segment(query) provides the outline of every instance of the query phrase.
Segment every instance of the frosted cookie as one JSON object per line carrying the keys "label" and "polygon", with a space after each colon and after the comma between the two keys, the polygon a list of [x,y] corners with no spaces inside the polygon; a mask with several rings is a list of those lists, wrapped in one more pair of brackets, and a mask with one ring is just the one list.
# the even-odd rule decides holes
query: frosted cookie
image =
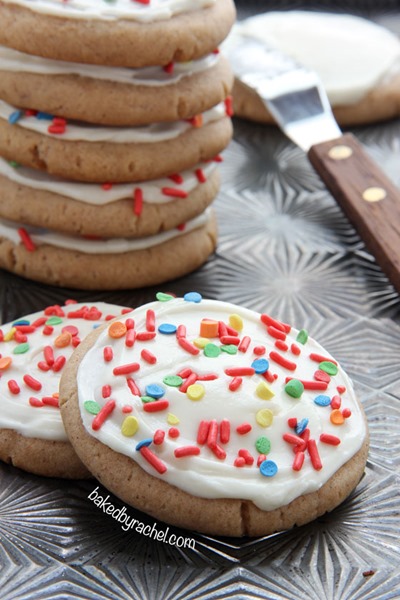
{"label": "frosted cookie", "polygon": [[335,359],[303,330],[298,330],[269,316],[226,303],[201,299],[201,295],[192,292],[179,299],[161,293],[157,301],[138,308],[92,335],[78,348],[63,374],[60,389],[62,418],[71,441],[79,456],[98,480],[125,502],[171,524],[216,535],[265,535],[306,523],[334,508],[344,500],[358,483],[364,471],[368,446],[368,434],[364,415],[349,378]]}
{"label": "frosted cookie", "polygon": [[217,240],[217,229],[215,215],[210,207],[202,214],[177,228],[144,238],[122,238],[100,239],[63,235],[41,228],[35,228],[0,219],[0,267],[24,277],[48,284],[70,288],[104,290],[138,288],[162,283],[183,276],[201,266],[215,249]]}
{"label": "frosted cookie", "polygon": [[4,158],[72,180],[92,182],[127,182],[148,180],[179,172],[203,161],[211,159],[228,145],[232,137],[231,106],[229,98],[226,103],[221,103],[192,119],[166,123],[154,123],[147,126],[126,128],[96,126],[74,121],[69,121],[31,110],[20,110],[0,100],[0,155]]}
{"label": "frosted cookie", "polygon": [[[246,38],[260,40],[270,47],[277,48],[318,73],[325,88],[336,118],[340,125],[355,125],[389,119],[400,115],[400,41],[395,35],[381,26],[362,18],[349,15],[299,11],[272,12],[252,17],[238,23],[223,48],[228,59],[237,39]],[[272,124],[272,118],[257,93],[236,79],[234,86],[234,108],[237,116]],[[231,66],[235,69],[234,60]]]}
{"label": "frosted cookie", "polygon": [[67,437],[62,421],[59,408],[59,381],[67,360],[84,337],[95,328],[106,321],[131,310],[105,303],[80,304],[70,303],[63,307],[56,305],[0,326],[0,459],[22,469],[40,475],[56,477],[75,478],[90,477],[89,473],[76,455]]}
{"label": "frosted cookie", "polygon": [[181,173],[176,173],[169,177],[144,182],[119,184],[105,183],[104,185],[72,182],[47,175],[47,173],[28,168],[12,166],[0,157],[0,217],[39,227],[44,227],[69,234],[109,237],[140,237],[153,235],[175,227],[197,216],[205,210],[215,198],[219,189],[219,178],[218,161],[222,159],[218,156],[210,163],[201,163]]}
{"label": "frosted cookie", "polygon": [[235,20],[235,9],[233,0],[112,0],[69,0],[65,2],[58,0],[0,0],[0,43],[30,54],[69,61],[106,65],[136,67],[152,65],[166,65],[173,61],[190,61],[213,51],[226,36]]}
{"label": "frosted cookie", "polygon": [[0,98],[13,106],[41,111],[64,118],[81,120],[90,123],[115,126],[134,126],[190,118],[209,109],[225,99],[229,95],[233,82],[233,75],[227,59],[216,52],[187,63],[175,63],[165,67],[159,66],[136,69],[100,66],[51,60],[33,56],[0,46]]}

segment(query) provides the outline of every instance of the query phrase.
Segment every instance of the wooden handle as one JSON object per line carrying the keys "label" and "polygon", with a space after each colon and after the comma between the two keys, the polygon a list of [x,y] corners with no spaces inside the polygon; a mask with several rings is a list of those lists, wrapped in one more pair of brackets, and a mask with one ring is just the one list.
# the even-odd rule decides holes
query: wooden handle
{"label": "wooden handle", "polygon": [[346,134],[337,139],[312,146],[308,154],[309,160],[347,216],[359,233],[366,246],[375,257],[377,262],[400,294],[400,191],[376,165],[352,134]]}

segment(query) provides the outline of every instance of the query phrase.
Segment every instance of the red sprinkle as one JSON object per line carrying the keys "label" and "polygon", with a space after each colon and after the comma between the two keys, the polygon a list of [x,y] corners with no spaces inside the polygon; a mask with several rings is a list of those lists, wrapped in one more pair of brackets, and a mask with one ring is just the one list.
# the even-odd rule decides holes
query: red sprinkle
{"label": "red sprinkle", "polygon": [[330,404],[331,408],[335,410],[335,409],[339,409],[341,406],[341,397],[337,395],[336,395],[332,397]]}
{"label": "red sprinkle", "polygon": [[252,428],[251,424],[247,423],[244,423],[236,427],[236,432],[241,435],[244,435],[248,433],[252,430]]}
{"label": "red sprinkle", "polygon": [[229,117],[233,117],[234,113],[233,106],[233,101],[232,96],[227,96],[225,99],[224,103],[225,105],[225,111],[227,116]]}
{"label": "red sprinkle", "polygon": [[275,381],[275,378],[273,374],[268,370],[262,374],[262,376],[267,382],[272,383]]}
{"label": "red sprinkle", "polygon": [[281,340],[276,340],[274,345],[275,345],[276,348],[282,351],[286,352],[289,348],[287,344]]}
{"label": "red sprinkle", "polygon": [[17,231],[21,240],[21,241],[25,248],[28,252],[32,252],[36,250],[36,246],[28,233],[25,228],[19,228]]}
{"label": "red sprinkle", "polygon": [[341,439],[336,436],[330,434],[322,433],[320,436],[320,441],[326,444],[337,446],[341,443]]}
{"label": "red sprinkle", "polygon": [[272,325],[268,325],[270,326],[267,326],[267,331],[270,336],[275,338],[276,339],[283,341],[286,339],[286,333],[280,329],[278,329]]}
{"label": "red sprinkle", "polygon": [[145,460],[157,471],[161,474],[165,473],[167,471],[167,467],[150,449],[146,446],[142,446],[139,451]]}
{"label": "red sprinkle", "polygon": [[139,341],[148,341],[153,339],[156,337],[156,333],[154,332],[138,332],[136,336],[136,339]]}
{"label": "red sprinkle", "polygon": [[285,368],[291,371],[294,371],[297,367],[296,363],[293,362],[287,359],[278,353],[279,352],[272,351],[269,354],[270,359],[272,360],[284,368]]}
{"label": "red sprinkle", "polygon": [[291,328],[289,325],[280,322],[274,319],[268,315],[264,313],[265,314],[261,314],[260,318],[263,323],[267,326],[271,326],[278,330],[288,333],[290,332]]}
{"label": "red sprinkle", "polygon": [[199,354],[199,349],[190,342],[184,337],[178,337],[177,340],[180,347],[189,353],[193,355],[195,355]]}
{"label": "red sprinkle", "polygon": [[148,350],[146,349],[142,349],[141,354],[141,358],[150,364],[156,364],[157,360],[156,356]]}
{"label": "red sprinkle", "polygon": [[218,335],[220,338],[228,335],[228,331],[227,326],[223,321],[219,321],[218,324]]}
{"label": "red sprinkle", "polygon": [[342,414],[345,419],[349,418],[351,415],[352,414],[350,409],[346,408],[344,410],[343,408]]}
{"label": "red sprinkle", "polygon": [[34,397],[30,397],[29,400],[29,404],[33,407],[41,407],[43,406],[43,402],[39,399]]}
{"label": "red sprinkle", "polygon": [[200,454],[200,448],[196,446],[182,446],[184,447],[177,448],[174,450],[174,454],[176,458],[179,458],[189,456],[195,456]]}
{"label": "red sprinkle", "polygon": [[226,453],[224,449],[222,448],[217,444],[216,444],[212,446],[209,446],[211,451],[212,451],[219,460],[224,460],[226,457]]}
{"label": "red sprinkle", "polygon": [[262,462],[266,460],[266,455],[262,454],[261,453],[258,457],[257,462],[257,467],[259,467],[260,466]]}
{"label": "red sprinkle", "polygon": [[295,471],[300,471],[303,465],[305,457],[305,455],[304,451],[298,451],[295,455],[294,461],[293,461],[292,465],[292,469]]}
{"label": "red sprinkle", "polygon": [[218,424],[216,420],[212,420],[209,424],[209,427],[207,440],[207,444],[210,448],[216,445],[217,444],[218,432]]}
{"label": "red sprinkle", "polygon": [[156,430],[154,434],[153,439],[154,444],[159,445],[161,445],[163,442],[165,438],[165,433],[163,430],[159,429],[157,430]]}
{"label": "red sprinkle", "polygon": [[66,360],[65,356],[58,356],[54,363],[52,367],[52,370],[55,372],[59,372],[64,366],[66,362]]}
{"label": "red sprinkle", "polygon": [[251,342],[251,338],[248,336],[244,336],[241,341],[238,347],[238,350],[244,353],[246,352]]}
{"label": "red sprinkle", "polygon": [[229,335],[224,335],[226,336],[221,336],[220,340],[222,344],[227,345],[231,345],[229,344],[235,345],[239,345],[240,341],[240,340],[238,337]]}
{"label": "red sprinkle", "polygon": [[199,445],[203,445],[207,442],[209,432],[210,424],[208,421],[201,421],[198,427],[197,436],[197,442]]}
{"label": "red sprinkle", "polygon": [[260,356],[264,355],[266,351],[266,348],[263,346],[256,346],[255,348],[254,346],[253,352],[255,355]]}
{"label": "red sprinkle", "polygon": [[53,332],[54,328],[52,326],[46,325],[43,328],[42,333],[45,335],[51,335]]}
{"label": "red sprinkle", "polygon": [[313,466],[315,470],[321,470],[322,468],[322,464],[317,447],[315,439],[310,439],[307,444],[307,448],[310,458],[312,465]]}
{"label": "red sprinkle", "polygon": [[110,362],[113,358],[113,351],[112,347],[108,346],[103,348],[103,355],[105,362]]}
{"label": "red sprinkle", "polygon": [[[300,380],[304,387],[304,389],[311,390],[319,390],[323,391],[327,389],[328,385],[326,382],[310,381]],[[292,379],[292,378],[288,377],[285,379],[286,383]]]}
{"label": "red sprinkle", "polygon": [[131,318],[127,318],[125,322],[126,329],[129,330],[134,329],[135,325],[135,321]]}
{"label": "red sprinkle", "polygon": [[126,334],[125,337],[125,343],[126,347],[133,347],[134,344],[136,339],[136,331],[133,329],[128,329]]}
{"label": "red sprinkle", "polygon": [[234,464],[235,467],[244,467],[246,463],[245,458],[240,456],[235,459]]}
{"label": "red sprinkle", "polygon": [[132,373],[137,371],[141,368],[140,367],[139,363],[132,363],[128,364],[122,365],[113,369],[113,374],[116,375],[124,375]]}
{"label": "red sprinkle", "polygon": [[292,445],[298,446],[300,450],[305,450],[306,446],[306,443],[301,437],[294,434],[289,433],[285,433],[282,437],[283,437],[284,441]]}
{"label": "red sprinkle", "polygon": [[181,385],[178,390],[183,393],[186,393],[190,385],[193,385],[197,380],[197,376],[195,373],[191,372],[189,376],[186,379]]}
{"label": "red sprinkle", "polygon": [[161,399],[163,400],[157,400],[152,402],[148,402],[143,405],[143,410],[146,412],[151,412],[149,413],[158,412],[167,409],[169,406],[169,401],[165,399]]}
{"label": "red sprinkle", "polygon": [[177,188],[175,188],[163,187],[161,190],[162,194],[163,194],[169,197],[183,198],[187,198],[188,194],[185,190]]}
{"label": "red sprinkle", "polygon": [[92,429],[96,431],[99,430],[108,417],[111,415],[115,408],[116,404],[115,400],[109,400],[101,409],[97,415],[94,418],[92,422]]}
{"label": "red sprinkle", "polygon": [[122,412],[125,413],[123,414],[130,413],[133,411],[133,407],[128,405],[126,405],[122,407]]}
{"label": "red sprinkle", "polygon": [[111,396],[111,386],[109,385],[104,385],[102,388],[102,396],[103,398],[107,398]]}
{"label": "red sprinkle", "polygon": [[245,459],[245,463],[248,465],[252,465],[254,463],[254,459],[251,455],[249,451],[246,449],[239,449],[238,454],[241,457]]}
{"label": "red sprinkle", "polygon": [[185,368],[183,369],[177,373],[177,375],[184,379],[185,379],[191,375],[192,371],[190,368]]}
{"label": "red sprinkle", "polygon": [[40,391],[42,387],[42,384],[37,380],[28,374],[27,374],[23,376],[23,379],[26,385],[32,389],[36,391]]}
{"label": "red sprinkle", "polygon": [[311,353],[309,356],[310,359],[316,362],[323,362],[327,361],[332,363],[336,365],[338,364],[336,361],[331,358],[325,357],[325,356],[314,353]]}
{"label": "red sprinkle", "polygon": [[292,353],[296,356],[299,356],[301,352],[301,350],[299,346],[298,346],[294,343],[292,343],[290,348]]}
{"label": "red sprinkle", "polygon": [[37,364],[38,368],[43,371],[46,372],[50,370],[51,368],[48,364],[47,362],[43,361],[39,361]]}
{"label": "red sprinkle", "polygon": [[230,439],[230,423],[227,419],[223,419],[220,424],[219,434],[220,438],[220,442],[224,444],[228,443]]}
{"label": "red sprinkle", "polygon": [[48,397],[43,397],[42,399],[43,405],[51,406],[59,408],[59,399],[51,396]]}
{"label": "red sprinkle", "polygon": [[154,310],[149,309],[146,313],[146,330],[150,332],[154,332],[155,330],[155,314]]}
{"label": "red sprinkle", "polygon": [[50,367],[53,366],[55,359],[54,360],[54,355],[53,348],[50,346],[45,346],[43,351],[44,357],[46,362]]}
{"label": "red sprinkle", "polygon": [[195,174],[199,183],[205,183],[207,180],[203,170],[199,168],[195,170]]}
{"label": "red sprinkle", "polygon": [[225,369],[225,374],[232,377],[249,376],[254,375],[255,371],[256,370],[252,367],[237,367],[233,368],[229,368]]}
{"label": "red sprinkle", "polygon": [[133,212],[136,216],[140,216],[142,212],[143,206],[143,192],[141,188],[135,188],[133,195],[134,202],[133,203]]}
{"label": "red sprinkle", "polygon": [[[172,74],[174,69],[174,62],[172,61],[163,67],[163,69],[164,71],[169,74]],[[146,2],[142,2],[148,4],[149,2],[149,0]],[[138,0],[139,2],[141,1],[139,0]]]}
{"label": "red sprinkle", "polygon": [[169,438],[170,437],[174,439],[179,437],[180,433],[179,429],[175,427],[171,427],[168,431]]}
{"label": "red sprinkle", "polygon": [[288,426],[291,428],[295,428],[296,427],[298,422],[297,418],[293,417],[291,418],[289,418],[287,422],[288,422]]}
{"label": "red sprinkle", "polygon": [[320,370],[317,370],[314,374],[314,379],[318,381],[322,381],[328,383],[329,383],[331,378],[329,374],[324,371]]}
{"label": "red sprinkle", "polygon": [[19,394],[20,392],[20,388],[18,384],[15,380],[9,380],[8,383],[8,387],[11,393],[15,395]]}
{"label": "red sprinkle", "polygon": [[240,377],[234,377],[229,384],[229,390],[231,391],[235,391],[241,386],[243,379]]}

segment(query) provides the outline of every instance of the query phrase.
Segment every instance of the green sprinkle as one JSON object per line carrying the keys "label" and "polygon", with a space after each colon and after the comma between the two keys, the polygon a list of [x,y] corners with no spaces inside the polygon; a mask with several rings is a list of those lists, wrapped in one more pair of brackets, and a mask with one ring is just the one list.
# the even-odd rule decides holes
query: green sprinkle
{"label": "green sprinkle", "polygon": [[237,354],[238,348],[237,350],[237,346],[233,344],[228,344],[230,345],[222,345],[220,349],[224,352],[228,354],[233,355]]}
{"label": "green sprinkle", "polygon": [[304,345],[308,340],[308,333],[305,329],[301,329],[303,330],[300,330],[296,338],[296,341]]}
{"label": "green sprinkle", "polygon": [[338,367],[332,362],[328,361],[324,361],[319,364],[319,369],[323,371],[332,376],[337,374],[338,372]]}
{"label": "green sprinkle", "polygon": [[292,379],[286,384],[285,389],[286,393],[292,397],[295,398],[300,398],[304,391],[304,386],[300,381],[296,379]]}
{"label": "green sprinkle", "polygon": [[57,316],[52,316],[46,321],[45,325],[53,326],[56,325],[63,323],[63,319]]}
{"label": "green sprinkle", "polygon": [[221,348],[218,346],[212,343],[208,343],[204,348],[204,352],[205,356],[215,358],[213,357],[218,357],[221,353]]}
{"label": "green sprinkle", "polygon": [[158,292],[156,295],[156,299],[161,302],[166,302],[172,300],[174,297],[172,295],[161,292]]}
{"label": "green sprinkle", "polygon": [[101,406],[95,401],[85,401],[84,404],[84,408],[90,413],[94,415],[96,415],[100,412],[101,408]]}
{"label": "green sprinkle", "polygon": [[18,162],[14,161],[9,161],[10,166],[14,168],[16,168],[20,167],[20,164]]}
{"label": "green sprinkle", "polygon": [[269,453],[271,449],[271,443],[269,439],[267,437],[261,436],[256,440],[255,445],[257,451],[261,454],[265,454],[265,455]]}
{"label": "green sprinkle", "polygon": [[155,398],[154,398],[150,396],[141,396],[141,400],[143,403],[147,403],[155,401]]}
{"label": "green sprinkle", "polygon": [[183,381],[182,377],[175,375],[168,375],[163,378],[163,383],[166,385],[174,387],[179,387],[183,382]]}
{"label": "green sprinkle", "polygon": [[13,354],[22,354],[26,353],[29,349],[30,348],[29,343],[21,343],[13,349]]}

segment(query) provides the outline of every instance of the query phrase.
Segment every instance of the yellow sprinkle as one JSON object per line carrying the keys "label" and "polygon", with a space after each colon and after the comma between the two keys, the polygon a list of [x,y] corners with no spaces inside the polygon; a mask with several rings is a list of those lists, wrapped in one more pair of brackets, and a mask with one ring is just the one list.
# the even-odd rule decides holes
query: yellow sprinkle
{"label": "yellow sprinkle", "polygon": [[229,316],[229,325],[237,331],[241,331],[243,328],[243,322],[242,318],[238,315],[237,314],[233,314]]}
{"label": "yellow sprinkle", "polygon": [[139,427],[139,424],[137,418],[133,416],[127,416],[124,420],[121,427],[121,433],[125,436],[129,437],[134,436],[137,431]]}
{"label": "yellow sprinkle", "polygon": [[256,420],[258,424],[262,427],[267,427],[271,426],[274,417],[273,412],[269,409],[260,409],[256,414]]}
{"label": "yellow sprinkle", "polygon": [[260,382],[257,386],[256,391],[257,394],[261,399],[265,400],[269,400],[273,398],[275,394],[265,382]]}
{"label": "yellow sprinkle", "polygon": [[13,339],[15,334],[17,330],[15,327],[12,327],[4,336],[3,340],[5,341],[9,341]]}
{"label": "yellow sprinkle", "polygon": [[188,387],[187,391],[187,395],[189,399],[193,401],[197,401],[201,399],[204,396],[205,392],[205,388],[200,384],[193,384]]}
{"label": "yellow sprinkle", "polygon": [[193,344],[198,348],[203,349],[210,341],[208,338],[200,337],[193,340]]}
{"label": "yellow sprinkle", "polygon": [[167,423],[170,425],[178,425],[180,422],[179,418],[175,415],[171,413],[168,413],[167,419]]}

